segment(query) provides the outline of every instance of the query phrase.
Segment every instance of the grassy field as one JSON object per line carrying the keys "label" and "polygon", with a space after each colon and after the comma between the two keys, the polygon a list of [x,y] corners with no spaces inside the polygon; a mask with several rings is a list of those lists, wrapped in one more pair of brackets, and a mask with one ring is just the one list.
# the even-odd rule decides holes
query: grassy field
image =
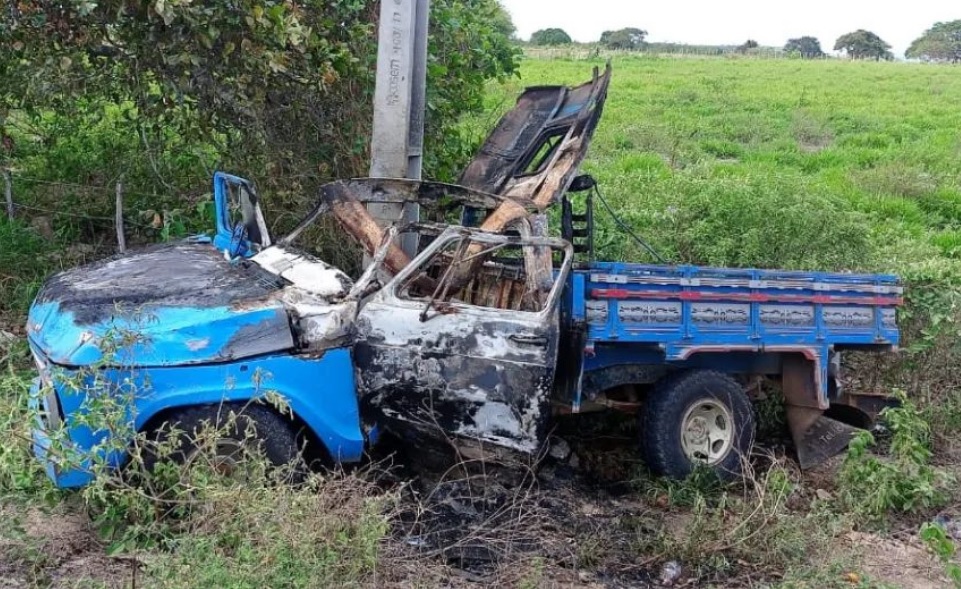
{"label": "grassy field", "polygon": [[[22,342],[0,342],[0,587],[156,587],[481,586],[548,587],[656,586],[667,565],[677,563],[685,586],[748,587],[946,587],[956,561],[952,537],[924,524],[942,513],[951,521],[961,505],[952,477],[961,474],[961,447],[952,438],[961,421],[958,296],[961,284],[961,70],[954,67],[892,63],[618,56],[605,114],[585,166],[619,215],[671,262],[835,270],[891,271],[906,277],[910,304],[900,319],[907,338],[904,354],[881,362],[864,358],[852,366],[856,386],[900,388],[917,401],[890,423],[891,439],[879,450],[863,449],[819,472],[800,473],[781,444],[766,442],[747,481],[724,489],[697,479],[680,483],[650,480],[633,457],[632,431],[613,441],[576,429],[570,438],[582,465],[572,474],[550,463],[536,486],[515,491],[482,479],[458,478],[433,487],[373,468],[352,475],[328,477],[300,490],[231,487],[189,491],[190,512],[171,523],[158,516],[165,504],[127,487],[105,483],[80,494],[52,490],[29,456],[29,423],[25,409],[30,360]],[[8,300],[0,310],[0,327],[12,332],[42,275],[64,263],[66,244],[45,244],[28,224],[0,224],[0,290]],[[490,86],[486,111],[465,123],[479,137],[526,85],[584,82],[597,61],[524,60],[521,79]],[[644,261],[650,259],[599,210],[598,242],[602,258]],[[762,418],[774,430],[784,423],[762,406]],[[465,555],[479,553],[485,566],[464,567]]]}
{"label": "grassy field", "polygon": [[[961,251],[961,85],[958,69],[905,64],[829,61],[622,57],[615,61],[609,101],[586,164],[618,211],[671,261],[773,267],[899,271],[938,258],[955,259]],[[528,60],[522,66],[523,79],[492,89],[488,104],[493,113],[505,108],[524,85],[582,82],[599,62]],[[644,259],[644,254],[615,232],[603,231],[602,252],[608,258]]]}

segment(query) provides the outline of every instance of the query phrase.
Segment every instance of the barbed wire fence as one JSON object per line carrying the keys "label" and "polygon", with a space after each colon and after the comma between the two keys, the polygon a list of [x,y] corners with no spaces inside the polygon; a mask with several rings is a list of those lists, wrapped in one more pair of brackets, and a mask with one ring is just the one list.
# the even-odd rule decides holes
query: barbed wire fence
{"label": "barbed wire fence", "polygon": [[[111,185],[103,184],[83,184],[70,182],[46,180],[22,174],[8,168],[0,169],[3,186],[6,214],[8,220],[13,221],[21,217],[20,212],[28,212],[41,216],[63,217],[97,223],[103,225],[112,225],[115,231],[117,250],[122,253],[126,250],[128,229],[150,230],[157,228],[155,223],[144,223],[130,219],[124,208],[124,201],[127,196],[135,196],[146,200],[155,199],[158,195],[126,190],[122,174]],[[17,198],[17,184],[32,188],[38,186],[44,186],[62,190],[72,190],[88,194],[95,193],[109,200],[109,195],[113,194],[114,215],[110,216],[85,213],[29,203]]]}

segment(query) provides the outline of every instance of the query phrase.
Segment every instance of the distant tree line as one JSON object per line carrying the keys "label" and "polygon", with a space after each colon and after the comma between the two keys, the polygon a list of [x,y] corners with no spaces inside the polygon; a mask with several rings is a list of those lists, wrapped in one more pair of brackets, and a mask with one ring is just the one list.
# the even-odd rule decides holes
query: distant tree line
{"label": "distant tree line", "polygon": [[[601,46],[611,49],[639,50],[644,48],[647,31],[637,28],[623,28],[623,29],[604,31],[598,42]],[[537,46],[553,46],[569,44],[573,42],[569,34],[561,28],[547,28],[536,31],[531,35],[530,44]]]}
{"label": "distant tree line", "polygon": [[[604,31],[597,43],[600,47],[619,50],[642,50],[667,53],[688,52],[710,55],[756,52],[761,49],[757,41],[750,39],[737,46],[694,45],[673,43],[650,43],[646,40],[648,32],[635,26],[616,30]],[[961,62],[961,20],[938,22],[912,43],[906,53],[906,57],[928,61]],[[832,49],[851,59],[862,60],[894,60],[890,45],[874,32],[862,28],[839,36]],[[812,35],[788,39],[783,48],[784,52],[805,59],[818,59],[826,56],[818,39]],[[536,31],[531,37],[530,44],[537,46],[550,46],[565,45],[573,43],[569,34],[561,28],[547,28]]]}

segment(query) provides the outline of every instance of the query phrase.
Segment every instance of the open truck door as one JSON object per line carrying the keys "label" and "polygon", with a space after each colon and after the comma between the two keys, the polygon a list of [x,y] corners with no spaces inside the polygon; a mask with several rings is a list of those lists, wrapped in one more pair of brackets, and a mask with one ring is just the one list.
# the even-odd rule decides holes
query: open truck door
{"label": "open truck door", "polygon": [[249,256],[271,245],[271,241],[262,210],[253,183],[243,178],[220,172],[214,174],[214,195],[217,233],[214,238],[214,244],[218,250],[226,251],[230,257]]}
{"label": "open truck door", "polygon": [[[560,320],[559,297],[571,266],[572,246],[562,240],[489,234],[454,226],[445,231],[387,285],[367,301],[358,315],[355,363],[362,400],[389,429],[394,424],[427,432],[441,439],[454,436],[497,445],[528,453],[537,451],[546,433],[559,341]],[[473,262],[470,251],[480,247],[484,261],[469,283],[457,289],[451,280],[458,269]],[[545,276],[530,267],[547,251],[559,262],[557,271]]]}

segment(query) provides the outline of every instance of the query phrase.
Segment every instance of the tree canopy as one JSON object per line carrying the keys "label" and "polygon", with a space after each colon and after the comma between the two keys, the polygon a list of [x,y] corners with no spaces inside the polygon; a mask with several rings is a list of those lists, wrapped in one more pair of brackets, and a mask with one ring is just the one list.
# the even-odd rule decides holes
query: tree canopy
{"label": "tree canopy", "polygon": [[929,29],[920,37],[912,42],[906,53],[906,57],[938,61],[947,61],[955,63],[961,62],[961,20],[946,22],[939,22]]}
{"label": "tree canopy", "polygon": [[802,58],[816,58],[824,56],[819,40],[812,36],[801,36],[803,37],[789,39],[784,48],[786,52],[799,54]]}
{"label": "tree canopy", "polygon": [[557,28],[549,28],[536,31],[531,35],[530,43],[533,45],[545,46],[563,45],[573,43],[571,38],[563,29]]}
{"label": "tree canopy", "polygon": [[635,50],[643,48],[645,44],[645,39],[648,33],[644,30],[637,28],[624,28],[619,30],[609,31],[604,31],[601,36],[599,41],[602,46],[611,49],[618,49]]}
{"label": "tree canopy", "polygon": [[845,34],[838,38],[834,46],[834,51],[843,51],[850,57],[854,59],[862,59],[889,60],[893,59],[893,54],[889,51],[891,46],[874,33],[863,29]]}
{"label": "tree canopy", "polygon": [[758,48],[759,46],[758,42],[752,39],[748,39],[746,42],[738,46],[736,50],[741,53],[745,53],[750,50]]}
{"label": "tree canopy", "polygon": [[[365,173],[376,53],[376,4],[362,0],[235,0],[231,2],[91,0],[62,0],[58,2],[15,2],[0,12],[0,38],[6,39],[0,57],[0,136],[7,113],[17,111],[22,116],[72,112],[99,104],[132,105],[130,124],[134,134],[158,143],[173,136],[216,146],[221,160],[259,179],[297,177],[297,185]],[[426,151],[427,174],[442,177],[453,172],[452,162],[469,151],[455,124],[461,114],[481,106],[485,80],[514,74],[519,53],[508,37],[514,26],[497,0],[432,0],[429,49],[427,135],[433,138]]]}

